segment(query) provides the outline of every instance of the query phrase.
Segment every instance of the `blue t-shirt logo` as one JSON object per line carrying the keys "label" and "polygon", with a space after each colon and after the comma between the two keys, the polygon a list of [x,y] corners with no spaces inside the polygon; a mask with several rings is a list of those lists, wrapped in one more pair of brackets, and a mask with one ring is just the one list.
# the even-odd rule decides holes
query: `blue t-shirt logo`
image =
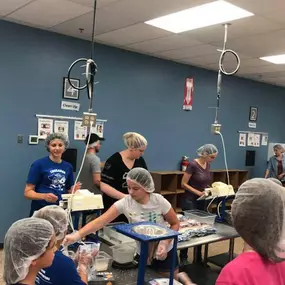
{"label": "blue t-shirt logo", "polygon": [[50,186],[50,188],[61,191],[62,192],[65,188],[66,176],[66,172],[62,170],[58,169],[53,169],[52,171],[51,169],[49,176],[48,174],[48,179],[51,181]]}

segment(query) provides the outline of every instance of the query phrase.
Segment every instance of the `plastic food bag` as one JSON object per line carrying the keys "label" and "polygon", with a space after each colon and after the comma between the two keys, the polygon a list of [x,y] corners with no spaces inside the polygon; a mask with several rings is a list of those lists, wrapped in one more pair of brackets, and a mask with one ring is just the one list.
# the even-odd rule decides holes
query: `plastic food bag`
{"label": "plastic food bag", "polygon": [[95,257],[96,257],[100,249],[100,244],[98,243],[87,242],[84,244],[79,246],[78,251],[77,249],[78,259],[78,263],[83,263],[83,264],[88,266],[88,280],[90,281],[94,280],[95,277],[96,279],[96,273],[97,275],[96,269],[94,265],[95,261]]}

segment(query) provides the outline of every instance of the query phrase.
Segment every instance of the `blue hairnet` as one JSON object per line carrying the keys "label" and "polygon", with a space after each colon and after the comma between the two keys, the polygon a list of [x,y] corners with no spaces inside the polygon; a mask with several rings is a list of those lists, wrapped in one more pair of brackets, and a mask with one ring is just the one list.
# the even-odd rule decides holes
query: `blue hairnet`
{"label": "blue hairnet", "polygon": [[202,146],[197,149],[197,151],[196,151],[199,156],[206,156],[218,153],[218,150],[215,145],[211,144],[206,144]]}
{"label": "blue hairnet", "polygon": [[53,226],[48,221],[36,218],[26,218],[17,221],[10,227],[5,236],[4,243],[4,279],[7,284],[15,284],[25,279],[29,271],[29,268],[32,262],[41,256],[46,250],[54,234]]}
{"label": "blue hairnet", "polygon": [[52,140],[58,139],[62,141],[64,144],[66,149],[67,147],[68,149],[69,144],[69,140],[67,136],[65,134],[59,133],[53,133],[48,136],[47,137],[45,141],[45,145],[48,151],[49,149],[49,145]]}

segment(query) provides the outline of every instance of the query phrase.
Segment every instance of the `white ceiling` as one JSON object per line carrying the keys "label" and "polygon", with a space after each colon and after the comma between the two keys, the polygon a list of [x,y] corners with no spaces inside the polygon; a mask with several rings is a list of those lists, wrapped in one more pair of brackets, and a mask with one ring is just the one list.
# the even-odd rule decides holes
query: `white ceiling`
{"label": "white ceiling", "polygon": [[[222,47],[224,34],[224,28],[220,25],[213,26],[179,34],[175,34],[144,24],[148,20],[184,9],[213,1],[211,0],[97,0],[96,33],[95,40],[101,43],[178,62],[210,69],[217,70],[218,66],[219,53],[217,49]],[[259,57],[276,54],[285,53],[285,0],[227,0],[230,2],[255,14],[255,16],[239,20],[233,21],[229,29],[228,42],[227,47],[237,52],[241,59],[241,67],[237,75],[244,77],[277,85],[285,86],[285,65],[276,65],[260,60]],[[79,38],[90,40],[92,29],[93,5],[94,0],[0,0],[0,15],[2,19]],[[226,68],[235,68],[235,60],[231,57],[226,59]],[[84,29],[81,33],[79,29]]]}

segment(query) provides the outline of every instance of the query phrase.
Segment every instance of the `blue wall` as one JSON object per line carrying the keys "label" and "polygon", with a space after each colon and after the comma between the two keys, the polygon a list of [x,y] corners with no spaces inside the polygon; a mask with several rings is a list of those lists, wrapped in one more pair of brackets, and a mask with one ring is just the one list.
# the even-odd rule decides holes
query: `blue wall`
{"label": "blue wall", "polygon": [[[106,140],[100,154],[102,161],[111,154],[123,148],[122,134],[127,131],[136,131],[144,134],[150,143],[145,155],[150,170],[176,170],[181,156],[188,155],[194,159],[196,148],[205,143],[215,143],[221,151],[220,138],[210,134],[210,127],[214,117],[214,109],[208,109],[216,104],[216,83],[217,73],[100,45],[96,49],[96,59],[99,69],[97,78],[100,82],[96,87],[94,109],[100,119],[108,119],[105,129]],[[0,50],[0,79],[1,83],[0,126],[2,131],[0,171],[1,175],[0,226],[0,242],[2,241],[6,230],[13,221],[28,214],[29,204],[23,197],[25,181],[30,165],[34,160],[47,154],[42,142],[37,146],[29,146],[27,143],[28,135],[37,133],[37,121],[35,114],[45,114],[81,116],[81,112],[61,111],[60,106],[62,91],[62,78],[66,75],[69,65],[78,57],[89,57],[91,45],[87,42],[6,22],[0,20],[0,35],[1,39]],[[220,118],[226,144],[229,168],[244,168],[245,148],[238,147],[238,130],[247,130],[249,106],[258,106],[259,114],[256,131],[268,132],[270,142],[285,141],[285,136],[283,132],[285,93],[284,89],[237,78],[224,78]],[[193,112],[182,111],[184,77],[194,77],[195,84]],[[262,176],[266,167],[267,147],[256,148],[256,166],[251,173],[256,176]],[[81,111],[87,111],[88,101],[84,91],[80,99]],[[224,168],[222,152],[211,168]],[[82,142],[71,141],[71,147],[78,147],[80,158],[84,147]],[[17,134],[24,134],[24,144],[17,144]],[[70,123],[70,136],[73,137],[73,123]],[[275,114],[279,113],[277,121]]]}

